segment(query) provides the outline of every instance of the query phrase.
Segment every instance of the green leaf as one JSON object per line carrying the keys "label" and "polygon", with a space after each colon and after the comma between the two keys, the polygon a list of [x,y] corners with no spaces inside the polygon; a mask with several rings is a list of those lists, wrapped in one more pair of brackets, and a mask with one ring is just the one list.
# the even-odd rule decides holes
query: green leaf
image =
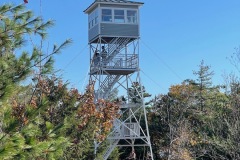
{"label": "green leaf", "polygon": [[53,124],[47,121],[45,122],[46,126],[46,127],[48,131],[52,130],[54,126],[53,125]]}

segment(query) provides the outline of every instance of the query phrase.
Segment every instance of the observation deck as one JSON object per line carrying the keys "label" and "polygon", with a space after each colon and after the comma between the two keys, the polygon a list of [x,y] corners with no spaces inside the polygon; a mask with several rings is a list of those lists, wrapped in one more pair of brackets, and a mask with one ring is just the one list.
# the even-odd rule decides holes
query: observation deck
{"label": "observation deck", "polygon": [[121,54],[119,54],[111,58],[107,58],[111,60],[109,61],[106,59],[101,58],[103,57],[94,57],[92,60],[90,71],[90,75],[99,74],[99,71],[102,71],[101,74],[106,75],[127,75],[135,72],[138,71],[139,65],[138,67],[139,61],[138,63],[139,59],[137,54],[129,54],[125,55]]}

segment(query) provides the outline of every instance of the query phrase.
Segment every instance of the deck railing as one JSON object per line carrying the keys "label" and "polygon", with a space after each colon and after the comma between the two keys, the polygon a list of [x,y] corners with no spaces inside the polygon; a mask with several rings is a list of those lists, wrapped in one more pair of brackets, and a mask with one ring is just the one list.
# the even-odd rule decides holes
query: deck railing
{"label": "deck railing", "polygon": [[139,63],[139,59],[137,54],[117,54],[119,55],[115,55],[115,57],[111,59],[112,60],[108,62],[107,59],[99,57],[92,59],[91,70],[94,70],[102,68],[117,69],[132,69],[137,68]]}

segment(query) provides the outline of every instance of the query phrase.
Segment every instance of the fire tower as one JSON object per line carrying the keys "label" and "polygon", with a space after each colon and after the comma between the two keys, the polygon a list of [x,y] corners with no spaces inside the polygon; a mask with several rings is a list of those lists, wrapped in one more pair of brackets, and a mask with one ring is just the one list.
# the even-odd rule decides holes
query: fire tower
{"label": "fire tower", "polygon": [[[118,100],[120,107],[119,114],[120,112],[121,118],[115,119],[113,128],[107,139],[108,141],[108,146],[102,158],[105,160],[108,158],[115,147],[131,147],[133,154],[136,147],[142,147],[147,148],[145,157],[153,160],[152,151],[147,121],[146,112],[144,101],[144,89],[141,84],[139,70],[139,50],[140,26],[139,9],[144,3],[124,0],[96,0],[84,11],[88,16],[88,37],[90,49],[90,81],[95,83],[95,99],[110,99],[110,96],[113,89],[117,88],[121,96]],[[98,148],[101,143],[95,143],[95,150],[96,154]]]}

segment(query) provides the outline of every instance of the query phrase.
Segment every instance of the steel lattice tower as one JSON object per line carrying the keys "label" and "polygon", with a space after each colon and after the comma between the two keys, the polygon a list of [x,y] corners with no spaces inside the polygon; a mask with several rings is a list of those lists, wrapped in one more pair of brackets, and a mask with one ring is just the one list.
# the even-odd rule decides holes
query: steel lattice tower
{"label": "steel lattice tower", "polygon": [[[107,139],[109,144],[102,158],[105,160],[108,158],[115,147],[131,147],[133,152],[135,147],[147,147],[149,158],[153,160],[152,151],[144,101],[144,89],[141,84],[139,64],[139,40],[140,36],[139,31],[139,7],[143,5],[143,3],[123,0],[95,0],[84,12],[89,15],[88,24],[88,35],[90,50],[90,82],[95,82],[95,99],[109,99],[114,88],[117,88],[121,95],[124,95],[118,99],[120,108],[119,112],[121,116],[120,118],[114,120],[114,126]],[[96,153],[100,144],[96,143],[95,148]]]}

